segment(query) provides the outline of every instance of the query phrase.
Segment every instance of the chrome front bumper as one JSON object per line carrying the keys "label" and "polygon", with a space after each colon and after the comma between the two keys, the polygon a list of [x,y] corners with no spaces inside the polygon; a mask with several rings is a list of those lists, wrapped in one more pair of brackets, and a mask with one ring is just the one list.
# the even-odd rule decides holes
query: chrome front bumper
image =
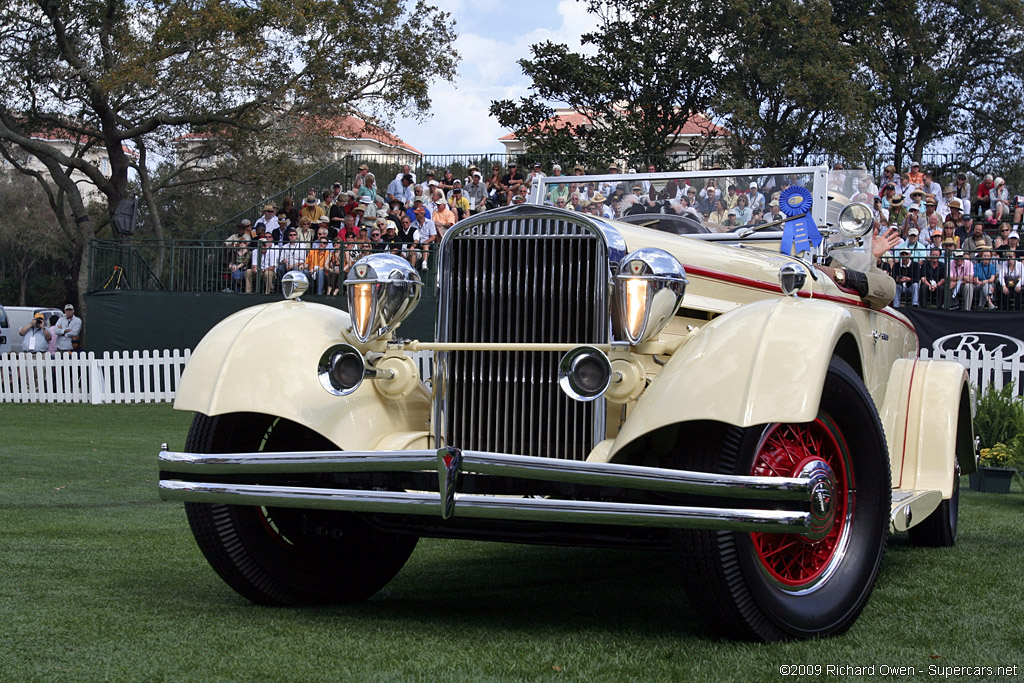
{"label": "chrome front bumper", "polygon": [[[831,493],[834,483],[828,469],[809,469],[796,478],[736,476],[628,465],[584,462],[443,448],[438,450],[392,451],[205,454],[160,451],[160,498],[194,502],[320,509],[485,519],[792,533],[818,538],[831,524]],[[606,486],[656,492],[791,503],[792,510],[778,510],[706,507],[464,494],[456,492],[462,472],[563,483]],[[331,473],[420,472],[437,470],[439,493],[237,483],[212,483],[202,479],[207,475]]]}

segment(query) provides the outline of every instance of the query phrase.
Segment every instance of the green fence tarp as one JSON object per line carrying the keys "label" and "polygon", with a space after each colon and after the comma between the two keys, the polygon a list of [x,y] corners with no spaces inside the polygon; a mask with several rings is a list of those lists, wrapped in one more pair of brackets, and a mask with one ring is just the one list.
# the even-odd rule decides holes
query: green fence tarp
{"label": "green fence tarp", "polygon": [[[194,349],[206,333],[220,321],[243,308],[283,300],[280,295],[209,293],[170,293],[155,291],[120,291],[85,294],[87,311],[84,321],[85,350],[94,352],[157,349]],[[418,307],[399,329],[399,337],[433,341],[436,301],[430,288],[424,287],[423,296]],[[345,298],[306,296],[303,300],[345,309]]]}

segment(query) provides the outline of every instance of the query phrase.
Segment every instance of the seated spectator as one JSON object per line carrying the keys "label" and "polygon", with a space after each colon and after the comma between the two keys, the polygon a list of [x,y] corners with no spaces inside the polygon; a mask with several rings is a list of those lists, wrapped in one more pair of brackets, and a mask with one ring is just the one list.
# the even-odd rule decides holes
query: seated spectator
{"label": "seated spectator", "polygon": [[[954,196],[962,202],[970,202],[973,197],[970,184],[967,181],[967,177],[965,173],[959,172],[956,177],[953,184]],[[970,208],[969,204],[963,204],[964,213],[970,213]]]}
{"label": "seated spectator", "polygon": [[738,195],[736,206],[736,225],[748,225],[752,220],[752,210],[749,206],[749,198],[745,195]]}
{"label": "seated spectator", "polygon": [[954,198],[947,201],[947,211],[944,215],[944,220],[949,220],[959,224],[962,220],[964,213],[961,207],[961,201]]}
{"label": "seated spectator", "polygon": [[904,205],[904,198],[902,194],[894,194],[889,201],[888,209],[889,213],[888,218],[888,226],[901,228],[906,223],[909,213]]}
{"label": "seated spectator", "polygon": [[[917,228],[909,228],[907,238],[898,248],[898,252],[906,251],[912,261],[917,262],[927,257],[928,247],[920,241],[919,232]],[[917,282],[918,278],[914,277],[914,282]]]}
{"label": "seated spectator", "polygon": [[438,184],[441,190],[447,195],[454,187],[454,183],[456,179],[451,169],[445,169],[443,175]]}
{"label": "seated spectator", "polygon": [[[299,214],[299,209],[295,207],[293,197],[285,197],[282,201],[281,211],[283,211],[288,219],[288,223],[293,226],[297,225]],[[280,223],[280,217],[279,219],[279,225]]]}
{"label": "seated spectator", "polygon": [[899,307],[906,299],[908,294],[910,295],[911,305],[916,308],[919,304],[919,292],[921,276],[919,264],[912,260],[911,251],[905,248],[900,250],[900,258],[891,267],[890,273],[896,284],[896,295],[893,301],[893,307]]}
{"label": "seated spectator", "polygon": [[720,226],[725,226],[728,215],[728,211],[723,198],[719,197],[714,200],[712,212],[709,217],[709,221]]}
{"label": "seated spectator", "polygon": [[298,242],[307,247],[311,245],[316,233],[311,226],[312,222],[303,215],[299,220],[297,229],[295,229]]}
{"label": "seated spectator", "polygon": [[368,197],[371,201],[363,203],[369,203],[373,201],[377,195],[377,191],[375,183],[375,177],[371,172],[365,176],[363,185],[358,189],[357,196],[361,201],[363,197]]}
{"label": "seated spectator", "polygon": [[382,223],[375,222],[372,226],[368,228],[369,246],[369,251],[372,253],[377,253],[385,251],[387,246],[383,241],[383,232]]}
{"label": "seated spectator", "polygon": [[500,182],[505,194],[505,204],[511,204],[513,196],[519,192],[519,188],[524,184],[525,178],[518,171],[518,165],[514,161],[508,164],[509,172],[502,177]]}
{"label": "seated spectator", "polygon": [[390,183],[387,189],[386,196],[389,203],[397,201],[405,208],[411,207],[415,195],[413,189],[414,182],[412,174],[405,174]]}
{"label": "seated spectator", "polygon": [[418,242],[418,233],[412,224],[412,220],[404,214],[400,216],[398,229],[396,232],[396,241],[402,245],[402,254],[415,269],[417,265],[419,253],[415,246]]}
{"label": "seated spectator", "polygon": [[246,293],[251,293],[259,288],[258,280],[262,278],[264,294],[271,294],[274,290],[276,275],[276,270],[280,260],[277,247],[270,236],[259,241],[258,248],[253,250],[250,267],[246,272]]}
{"label": "seated spectator", "polygon": [[971,259],[966,258],[962,249],[954,253],[949,269],[949,278],[951,301],[952,307],[958,307],[965,311],[969,311],[974,298],[974,284],[975,280],[974,267]]}
{"label": "seated spectator", "polygon": [[1008,235],[1006,243],[1001,246],[996,248],[998,255],[1002,258],[1007,258],[1010,253],[1017,253],[1019,245],[1019,233],[1016,231],[1011,231]]}
{"label": "seated spectator", "polygon": [[462,189],[457,185],[452,192],[452,197],[449,201],[449,208],[452,209],[456,216],[456,222],[469,216],[471,213],[469,200],[465,197]]}
{"label": "seated spectator", "polygon": [[942,302],[941,297],[946,279],[946,268],[940,257],[941,253],[939,249],[932,248],[929,253],[928,257],[920,267],[921,276],[920,281],[920,289],[924,294],[924,306],[938,307]]}
{"label": "seated spectator", "polygon": [[420,206],[415,209],[415,219],[412,224],[413,228],[418,231],[418,243],[422,258],[421,269],[425,271],[429,269],[429,258],[432,247],[438,240],[438,233],[433,221],[426,216],[426,210],[424,206]]}
{"label": "seated spectator", "polygon": [[300,242],[297,229],[289,228],[286,232],[286,242],[279,246],[277,251],[278,263],[276,270],[276,274],[278,281],[288,272],[294,270],[304,271],[308,242]]}
{"label": "seated spectator", "polygon": [[923,183],[923,174],[920,169],[920,163],[917,161],[911,161],[910,168],[910,172],[901,175],[901,178],[905,176],[915,187],[921,187]]}
{"label": "seated spectator", "polygon": [[312,191],[308,193],[299,214],[299,225],[304,217],[307,221],[307,225],[317,222],[321,216],[326,213],[316,197],[315,192]]}
{"label": "seated spectator", "polygon": [[1004,310],[1019,310],[1021,306],[1021,289],[1024,272],[1015,252],[1010,251],[1006,253],[1006,260],[999,267],[999,290],[1001,294],[999,307]]}
{"label": "seated spectator", "polygon": [[464,185],[463,194],[468,203],[470,215],[478,213],[486,209],[487,186],[483,180],[482,175],[479,170],[472,170],[469,182]]}
{"label": "seated spectator", "polygon": [[278,227],[278,223],[277,212],[275,208],[272,204],[268,204],[263,207],[263,213],[261,217],[257,219],[254,228],[257,230],[262,227],[264,233],[272,234],[274,230]]}
{"label": "seated spectator", "polygon": [[487,194],[488,208],[493,208],[505,205],[505,199],[507,188],[503,183],[500,166],[496,165],[492,167],[491,174],[486,183],[486,190]]}
{"label": "seated spectator", "polygon": [[943,224],[941,235],[941,241],[944,246],[947,240],[952,241],[953,248],[959,248],[960,244],[960,237],[957,233],[956,226],[952,222],[948,221]]}
{"label": "seated spectator", "polygon": [[962,243],[962,248],[969,251],[977,251],[981,249],[991,247],[991,243],[987,235],[985,235],[982,223],[974,222],[971,235]]}
{"label": "seated spectator", "polygon": [[1008,190],[1004,179],[1000,177],[995,179],[994,186],[989,193],[990,203],[996,222],[1002,221],[1005,216],[1010,216],[1010,199]]}
{"label": "seated spectator", "polygon": [[280,243],[284,241],[286,228],[295,227],[295,225],[288,216],[288,213],[283,208],[277,212],[277,227],[272,231],[271,236],[275,243]]}
{"label": "seated spectator", "polygon": [[232,254],[231,260],[228,267],[230,275],[230,290],[240,294],[243,280],[251,258],[250,253],[249,242],[240,242],[234,243],[237,245]]}
{"label": "seated spectator", "polygon": [[432,214],[432,218],[438,233],[438,239],[442,238],[445,232],[457,222],[457,216],[450,209],[447,202],[444,197],[440,197],[437,201],[437,210]]}
{"label": "seated spectator", "polygon": [[[370,174],[370,170],[367,164],[363,163],[358,168],[358,172],[356,175],[352,189],[354,192],[358,193],[359,189],[364,185],[366,177]],[[340,183],[336,183],[336,184],[340,191]]]}
{"label": "seated spectator", "polygon": [[998,276],[998,267],[991,257],[993,253],[989,250],[982,250],[979,261],[974,265],[975,287],[975,292],[977,296],[977,308],[988,310],[996,308],[993,298]]}
{"label": "seated spectator", "polygon": [[980,215],[991,208],[991,204],[989,195],[990,190],[994,188],[994,180],[992,174],[986,174],[983,179],[982,183],[978,185],[975,196],[975,211]]}
{"label": "seated spectator", "polygon": [[900,175],[900,181],[896,188],[896,193],[906,198],[910,198],[910,194],[918,187],[912,182],[908,173],[905,172]]}

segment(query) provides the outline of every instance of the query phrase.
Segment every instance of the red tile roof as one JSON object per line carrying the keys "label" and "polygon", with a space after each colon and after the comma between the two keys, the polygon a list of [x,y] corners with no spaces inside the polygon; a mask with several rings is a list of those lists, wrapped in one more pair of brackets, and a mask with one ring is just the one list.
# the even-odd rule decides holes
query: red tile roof
{"label": "red tile roof", "polygon": [[396,136],[385,130],[367,125],[365,121],[355,116],[344,116],[326,120],[323,124],[327,132],[335,137],[352,140],[371,139],[392,147],[398,147],[417,155],[423,155],[421,152]]}
{"label": "red tile roof", "polygon": [[[699,113],[689,117],[678,134],[684,136],[698,136],[710,131],[720,136],[728,135],[728,130],[711,122],[703,115]],[[556,127],[562,127],[568,124],[577,126],[589,124],[592,120],[590,116],[576,112],[557,113],[549,121]],[[510,141],[519,139],[512,133],[500,137],[498,141]]]}

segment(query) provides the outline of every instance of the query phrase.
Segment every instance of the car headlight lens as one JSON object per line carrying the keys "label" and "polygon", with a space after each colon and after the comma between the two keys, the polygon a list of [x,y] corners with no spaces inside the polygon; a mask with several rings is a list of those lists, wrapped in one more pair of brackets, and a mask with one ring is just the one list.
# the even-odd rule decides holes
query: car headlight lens
{"label": "car headlight lens", "polygon": [[841,234],[848,238],[859,238],[866,234],[872,229],[874,217],[871,208],[860,202],[854,202],[844,207],[840,212],[838,222],[838,228]]}
{"label": "car headlight lens", "polygon": [[419,274],[406,260],[392,254],[372,254],[358,260],[350,269],[346,283],[348,306],[356,338],[363,343],[376,339],[395,329],[415,308],[419,301],[422,285]]}
{"label": "car headlight lens", "polygon": [[611,364],[607,356],[598,349],[588,346],[580,346],[566,353],[559,362],[558,384],[564,393],[575,400],[583,402],[593,401],[603,395],[610,385],[612,374]]}
{"label": "car headlight lens", "polygon": [[367,373],[364,359],[357,349],[347,344],[338,344],[325,351],[318,364],[318,379],[325,390],[336,396],[346,396],[358,389]]}
{"label": "car headlight lens", "polygon": [[615,296],[619,334],[634,346],[655,337],[667,325],[678,309],[688,283],[684,268],[675,257],[661,249],[653,248],[642,248],[629,254],[622,259],[616,279],[616,292]]}

